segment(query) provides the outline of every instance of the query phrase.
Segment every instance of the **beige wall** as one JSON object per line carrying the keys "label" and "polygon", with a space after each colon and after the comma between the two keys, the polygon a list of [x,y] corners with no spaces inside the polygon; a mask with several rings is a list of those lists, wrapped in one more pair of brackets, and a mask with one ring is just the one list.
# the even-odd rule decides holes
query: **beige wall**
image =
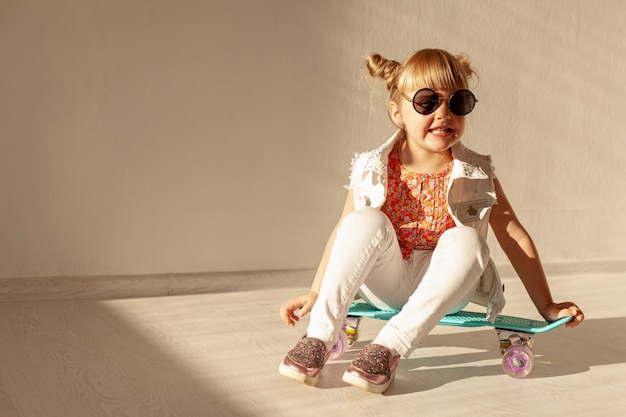
{"label": "beige wall", "polygon": [[[393,131],[383,108],[382,84],[372,90],[362,71],[364,54],[375,51],[399,59],[422,47],[438,47],[469,54],[480,74],[479,105],[469,119],[464,142],[477,150],[492,154],[501,181],[547,263],[625,260],[626,153],[626,52],[625,39],[626,3],[621,0],[440,1],[424,0],[390,1],[253,1],[56,0],[52,1],[0,0],[0,277],[123,274],[299,268],[315,267],[327,236],[340,211],[352,153],[374,147]],[[497,263],[505,263],[501,251],[493,250]]]}

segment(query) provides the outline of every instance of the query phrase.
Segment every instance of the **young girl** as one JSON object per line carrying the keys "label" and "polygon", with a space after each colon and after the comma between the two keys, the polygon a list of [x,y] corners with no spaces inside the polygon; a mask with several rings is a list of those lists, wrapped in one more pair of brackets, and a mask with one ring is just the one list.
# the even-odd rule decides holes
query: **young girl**
{"label": "young girl", "polygon": [[393,379],[400,356],[409,357],[423,336],[429,333],[444,315],[461,310],[470,300],[486,306],[489,319],[493,321],[505,305],[501,281],[490,258],[486,238],[489,224],[541,315],[550,322],[567,315],[574,316],[567,326],[574,327],[584,320],[583,312],[572,302],[554,303],[533,241],[517,218],[493,170],[490,157],[473,152],[460,142],[465,126],[465,116],[472,111],[477,100],[468,88],[468,81],[475,73],[467,56],[454,56],[444,50],[426,49],[416,52],[401,64],[375,54],[368,57],[367,66],[371,75],[385,80],[388,91],[388,113],[398,131],[376,150],[359,155],[354,159],[343,213],[330,237],[309,292],[291,299],[282,305],[280,315],[290,327],[310,311],[311,315],[307,332],[287,354],[279,368],[280,374],[310,385],[315,384],[341,329],[349,307],[357,294],[369,303],[381,309],[400,309],[399,313],[386,323],[375,339],[360,352],[342,377],[345,382],[375,393],[384,393]]}

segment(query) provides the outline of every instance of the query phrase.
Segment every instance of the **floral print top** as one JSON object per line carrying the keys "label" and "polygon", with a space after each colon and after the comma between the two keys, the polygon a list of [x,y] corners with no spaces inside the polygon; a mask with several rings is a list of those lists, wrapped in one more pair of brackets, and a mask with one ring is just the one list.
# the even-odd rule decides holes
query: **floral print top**
{"label": "floral print top", "polygon": [[401,142],[397,142],[389,157],[387,198],[381,209],[390,219],[395,229],[404,259],[410,259],[414,249],[423,250],[433,250],[436,246],[441,235],[447,230],[456,226],[448,211],[446,195],[452,169],[452,161],[444,171],[436,174],[427,174],[411,172],[404,168],[400,162],[399,151]]}

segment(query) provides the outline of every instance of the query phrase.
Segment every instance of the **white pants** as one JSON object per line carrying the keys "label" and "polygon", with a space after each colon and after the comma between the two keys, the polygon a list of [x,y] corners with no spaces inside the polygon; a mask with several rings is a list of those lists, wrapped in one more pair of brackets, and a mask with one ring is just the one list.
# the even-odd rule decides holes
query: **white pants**
{"label": "white pants", "polygon": [[489,250],[485,241],[474,228],[461,226],[450,229],[443,233],[435,250],[415,250],[409,260],[403,259],[394,228],[388,217],[378,209],[365,207],[356,210],[345,217],[338,230],[318,299],[311,312],[307,335],[322,340],[330,347],[335,343],[350,305],[358,292],[367,302],[381,309],[402,309],[399,313],[387,322],[373,342],[385,346],[406,357],[410,355],[421,339],[433,329],[445,314],[461,310],[469,302],[489,260]]}

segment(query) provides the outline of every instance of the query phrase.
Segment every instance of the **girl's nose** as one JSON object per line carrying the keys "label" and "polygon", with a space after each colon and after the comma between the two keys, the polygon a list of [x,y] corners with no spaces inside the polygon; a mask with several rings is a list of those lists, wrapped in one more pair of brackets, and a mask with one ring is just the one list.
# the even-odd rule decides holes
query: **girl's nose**
{"label": "girl's nose", "polygon": [[438,108],[437,107],[436,114],[436,118],[442,120],[450,120],[451,118],[451,114],[452,114],[447,104],[447,101],[444,100]]}

